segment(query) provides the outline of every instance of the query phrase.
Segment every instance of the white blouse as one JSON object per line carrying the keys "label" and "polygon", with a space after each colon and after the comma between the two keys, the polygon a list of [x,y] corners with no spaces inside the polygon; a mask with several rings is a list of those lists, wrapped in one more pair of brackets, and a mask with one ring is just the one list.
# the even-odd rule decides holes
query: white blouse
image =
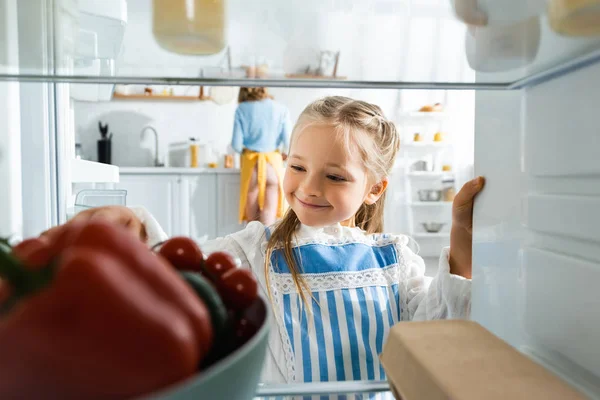
{"label": "white blouse", "polygon": [[[337,224],[324,228],[300,227],[294,247],[294,251],[301,263],[303,277],[311,291],[307,298],[308,306],[303,305],[281,251],[275,250],[268,267],[272,304],[272,319],[275,325],[271,331],[262,379],[263,383],[279,383],[354,380],[385,380],[385,375],[379,357],[391,326],[400,321],[454,318],[468,318],[470,311],[471,281],[449,273],[448,248],[442,249],[437,276],[432,279],[424,276],[425,266],[422,258],[408,248],[408,237],[400,235],[368,234],[358,228],[349,228]],[[240,260],[243,267],[250,268],[256,276],[263,296],[268,299],[267,282],[265,271],[265,253],[270,230],[260,223],[252,221],[243,231],[201,244],[204,252],[227,251]],[[168,237],[150,214],[141,209],[135,209],[146,228],[151,245]]]}

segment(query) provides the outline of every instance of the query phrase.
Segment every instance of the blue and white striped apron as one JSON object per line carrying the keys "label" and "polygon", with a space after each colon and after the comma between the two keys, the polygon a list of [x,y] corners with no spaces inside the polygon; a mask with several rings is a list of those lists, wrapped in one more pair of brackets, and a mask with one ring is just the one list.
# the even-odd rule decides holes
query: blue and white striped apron
{"label": "blue and white striped apron", "polygon": [[385,380],[385,374],[378,358],[391,326],[400,320],[401,310],[399,291],[399,255],[393,242],[382,238],[371,243],[315,243],[298,246],[293,249],[296,259],[301,260],[302,275],[311,289],[313,298],[306,296],[310,304],[308,308],[304,306],[294,284],[282,250],[275,250],[272,255],[269,281],[273,297],[275,315],[285,349],[289,382],[339,381],[348,380]]}

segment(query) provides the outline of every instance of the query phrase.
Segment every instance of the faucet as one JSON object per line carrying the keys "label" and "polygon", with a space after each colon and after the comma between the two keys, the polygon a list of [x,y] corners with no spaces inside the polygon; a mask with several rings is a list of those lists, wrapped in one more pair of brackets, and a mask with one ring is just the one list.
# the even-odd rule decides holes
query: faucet
{"label": "faucet", "polygon": [[142,139],[146,130],[150,130],[154,133],[155,141],[155,146],[154,165],[156,167],[163,167],[165,163],[160,163],[158,155],[159,150],[158,145],[158,134],[155,128],[149,125],[145,127],[144,127],[141,132]]}

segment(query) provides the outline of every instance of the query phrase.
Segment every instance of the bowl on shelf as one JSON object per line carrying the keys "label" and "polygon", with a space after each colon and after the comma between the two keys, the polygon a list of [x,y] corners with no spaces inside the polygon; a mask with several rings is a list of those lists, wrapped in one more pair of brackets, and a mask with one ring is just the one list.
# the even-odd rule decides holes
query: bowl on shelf
{"label": "bowl on shelf", "polygon": [[433,163],[423,160],[418,160],[420,161],[415,161],[410,167],[410,171],[413,172],[433,172],[434,168]]}
{"label": "bowl on shelf", "polygon": [[441,200],[442,196],[442,191],[440,190],[433,190],[430,189],[426,190],[420,190],[418,191],[418,195],[419,201],[426,202],[436,202]]}
{"label": "bowl on shelf", "polygon": [[251,311],[244,315],[260,326],[256,333],[244,344],[233,352],[209,367],[201,371],[197,375],[159,391],[142,397],[146,400],[179,400],[199,398],[249,400],[253,399],[259,382],[266,353],[270,322],[269,311],[266,301],[261,297],[251,307]]}
{"label": "bowl on shelf", "polygon": [[424,228],[427,233],[436,233],[440,232],[443,227],[444,227],[445,223],[429,222],[427,223],[422,223],[423,228]]}

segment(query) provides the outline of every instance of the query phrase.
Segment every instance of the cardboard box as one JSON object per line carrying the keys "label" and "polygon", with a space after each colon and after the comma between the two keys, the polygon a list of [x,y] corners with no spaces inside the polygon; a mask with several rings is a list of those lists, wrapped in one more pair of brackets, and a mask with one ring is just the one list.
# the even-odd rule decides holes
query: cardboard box
{"label": "cardboard box", "polygon": [[443,320],[422,322],[402,322],[392,328],[381,355],[381,360],[394,393],[399,400],[483,400],[513,400],[524,399],[565,400],[586,398],[559,378],[500,339],[475,322],[463,320]]}

